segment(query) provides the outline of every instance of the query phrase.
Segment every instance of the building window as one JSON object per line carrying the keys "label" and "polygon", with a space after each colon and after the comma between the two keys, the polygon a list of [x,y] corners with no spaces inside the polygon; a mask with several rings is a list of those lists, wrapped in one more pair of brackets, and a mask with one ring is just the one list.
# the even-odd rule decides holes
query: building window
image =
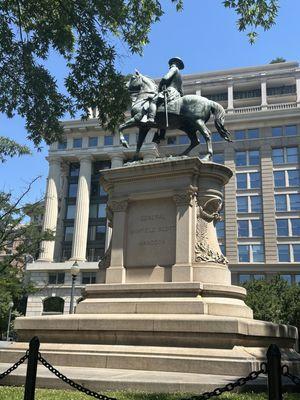
{"label": "building window", "polygon": [[273,163],[274,165],[290,163],[298,163],[298,151],[297,147],[285,147],[281,148],[276,148],[272,149],[272,157]]}
{"label": "building window", "polygon": [[238,196],[237,199],[237,212],[242,213],[247,213],[248,211],[248,196]]}
{"label": "building window", "polygon": [[113,136],[111,135],[105,135],[104,138],[104,146],[112,146],[113,144]]}
{"label": "building window", "polygon": [[238,248],[239,262],[264,262],[264,246],[261,244],[248,244],[246,245],[238,245]]}
{"label": "building window", "polygon": [[236,152],[236,166],[250,166],[259,165],[260,163],[260,155],[259,150],[252,150],[250,151],[245,151],[239,152],[241,151]]}
{"label": "building window", "polygon": [[238,225],[238,237],[262,237],[263,235],[263,231],[262,220],[260,219],[252,219],[248,220],[239,220],[237,221]]}
{"label": "building window", "polygon": [[284,274],[280,274],[280,278],[288,283],[288,285],[291,285],[292,282],[291,275]]}
{"label": "building window", "polygon": [[98,207],[98,218],[105,218],[106,216],[106,204],[99,204]]}
{"label": "building window", "polygon": [[288,136],[296,136],[297,134],[297,126],[295,125],[290,125],[285,127],[285,135]]}
{"label": "building window", "polygon": [[289,210],[292,211],[300,211],[300,194],[298,193],[296,194],[290,194],[288,195],[289,205]]}
{"label": "building window", "polygon": [[213,161],[216,163],[220,164],[224,164],[224,154],[222,153],[217,153],[213,154]]}
{"label": "building window", "polygon": [[53,296],[54,297],[49,297],[44,300],[43,303],[43,314],[63,314],[64,310],[64,303],[65,303],[63,299],[59,297]]}
{"label": "building window", "polygon": [[65,231],[64,240],[67,242],[71,242],[73,239],[74,227],[72,226],[67,226],[65,227]]}
{"label": "building window", "polygon": [[242,130],[238,130],[240,131],[235,131],[235,139],[238,140],[242,140],[246,139],[246,131]]}
{"label": "building window", "polygon": [[275,205],[276,211],[287,211],[287,196],[284,194],[278,194],[276,195],[275,196]]}
{"label": "building window", "polygon": [[82,138],[74,138],[73,141],[73,148],[81,148],[82,146]]}
{"label": "building window", "polygon": [[281,262],[290,262],[290,248],[289,244],[279,244],[277,245],[278,255],[278,261]]}
{"label": "building window", "polygon": [[68,197],[71,198],[76,198],[77,194],[78,184],[76,183],[71,183],[69,184]]}
{"label": "building window", "polygon": [[88,240],[91,241],[104,240],[106,231],[106,225],[91,225],[93,226],[89,226],[88,235]]}
{"label": "building window", "polygon": [[248,139],[254,139],[259,138],[259,129],[257,128],[253,129],[249,129],[248,132]]}
{"label": "building window", "polygon": [[69,172],[71,177],[78,177],[79,175],[80,165],[77,163],[72,163],[70,164],[70,168]]}
{"label": "building window", "polygon": [[251,212],[261,212],[262,210],[262,203],[261,196],[257,195],[255,196],[250,196],[250,200]]}
{"label": "building window", "polygon": [[69,205],[67,206],[66,219],[74,219],[75,217],[76,205]]}
{"label": "building window", "polygon": [[259,172],[250,172],[246,173],[238,173],[236,174],[237,184],[237,189],[253,189],[260,188],[261,185],[260,174]]}
{"label": "building window", "polygon": [[167,139],[167,144],[170,145],[176,145],[176,136],[168,136]]}
{"label": "building window", "polygon": [[274,171],[274,185],[276,188],[285,187],[298,187],[300,184],[300,170],[296,169],[291,169],[293,170],[286,170]]}
{"label": "building window", "polygon": [[178,141],[180,145],[190,144],[190,140],[188,136],[186,135],[179,135],[178,137]]}
{"label": "building window", "polygon": [[297,126],[295,125],[290,125],[288,126],[283,127],[281,126],[272,128],[272,136],[275,137],[283,136],[283,132],[285,136],[296,136],[297,134]]}
{"label": "building window", "polygon": [[62,141],[64,142],[58,142],[58,150],[65,150],[67,147],[67,141]]}
{"label": "building window", "polygon": [[237,220],[238,226],[238,237],[249,237],[249,227],[248,220],[239,220],[238,222]]}
{"label": "building window", "polygon": [[52,273],[48,273],[48,283],[51,285],[60,284],[64,284],[65,280],[65,273],[63,272],[54,272]]}
{"label": "building window", "polygon": [[280,187],[284,187],[286,186],[285,175],[285,171],[274,171],[274,185],[276,188]]}
{"label": "building window", "polygon": [[249,282],[251,279],[251,275],[249,274],[240,274],[239,277],[239,284],[243,284]]}
{"label": "building window", "polygon": [[235,131],[235,138],[236,140],[253,139],[259,138],[259,129],[257,128],[252,128],[254,129],[242,130]]}
{"label": "building window", "polygon": [[260,173],[258,172],[251,172],[249,173],[250,183],[250,187],[251,189],[260,188],[261,184],[260,177]]}
{"label": "building window", "polygon": [[98,137],[89,137],[88,140],[88,147],[97,147],[98,143]]}
{"label": "building window", "polygon": [[300,236],[300,218],[293,218],[288,221],[290,221],[291,231],[291,236]]}
{"label": "building window", "polygon": [[106,204],[91,204],[90,207],[90,213],[89,217],[92,218],[106,218]]}
{"label": "building window", "polygon": [[275,197],[275,201],[276,211],[280,212],[281,211],[300,211],[300,196],[299,192],[294,194],[276,194]]}
{"label": "building window", "polygon": [[219,221],[219,223],[218,221],[216,225],[217,237],[220,238],[224,238],[225,232],[225,226],[224,221]]}
{"label": "building window", "polygon": [[102,248],[88,248],[87,253],[87,260],[90,262],[97,262],[103,257],[104,253],[104,249]]}
{"label": "building window", "polygon": [[237,212],[242,213],[259,213],[262,211],[262,207],[261,196],[257,195],[253,195],[249,196],[238,196],[237,199]]}
{"label": "building window", "polygon": [[212,142],[216,143],[214,142],[221,142],[223,139],[218,132],[213,132],[211,137],[212,141]]}
{"label": "building window", "polygon": [[288,177],[288,186],[291,187],[299,187],[300,185],[300,170],[289,170],[287,171]]}
{"label": "building window", "polygon": [[277,232],[277,236],[289,236],[288,221],[288,219],[277,219],[276,222]]}
{"label": "building window", "polygon": [[85,285],[88,284],[92,284],[96,283],[96,272],[82,272],[82,276],[81,283]]}
{"label": "building window", "polygon": [[247,173],[240,173],[236,174],[237,185],[237,189],[247,189]]}
{"label": "building window", "polygon": [[281,218],[276,220],[277,230],[277,236],[291,236],[289,237],[296,236],[300,236],[300,218],[288,218],[290,219],[285,218]]}
{"label": "building window", "polygon": [[283,134],[283,127],[281,126],[277,127],[272,127],[272,136],[275,137],[282,136]]}

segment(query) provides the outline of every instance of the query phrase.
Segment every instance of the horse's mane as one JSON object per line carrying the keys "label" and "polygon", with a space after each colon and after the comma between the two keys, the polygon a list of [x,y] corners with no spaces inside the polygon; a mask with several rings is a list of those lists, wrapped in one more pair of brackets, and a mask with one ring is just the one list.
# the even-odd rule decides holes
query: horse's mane
{"label": "horse's mane", "polygon": [[150,87],[156,90],[158,89],[158,87],[154,80],[151,78],[147,76],[141,74],[142,78],[148,83]]}

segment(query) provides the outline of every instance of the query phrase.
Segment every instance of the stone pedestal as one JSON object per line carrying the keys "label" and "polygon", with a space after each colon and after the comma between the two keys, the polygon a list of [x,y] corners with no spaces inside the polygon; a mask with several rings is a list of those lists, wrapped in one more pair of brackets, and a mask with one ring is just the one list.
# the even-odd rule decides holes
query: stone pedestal
{"label": "stone pedestal", "polygon": [[172,158],[138,162],[101,172],[101,183],[109,194],[108,211],[109,223],[112,227],[112,237],[106,253],[99,265],[99,283],[86,286],[83,301],[78,304],[75,315],[47,316],[16,319],[15,328],[21,340],[27,340],[36,335],[45,343],[72,343],[72,351],[66,346],[63,358],[51,350],[51,345],[45,347],[56,361],[62,365],[87,366],[84,354],[91,354],[100,361],[104,356],[106,369],[115,364],[124,369],[207,373],[218,375],[244,375],[256,368],[264,358],[268,344],[275,343],[284,349],[284,358],[296,372],[299,367],[299,356],[296,352],[297,330],[293,327],[253,320],[252,310],[244,303],[246,292],[244,288],[232,285],[226,257],[222,253],[218,244],[215,226],[218,222],[223,201],[223,190],[233,173],[226,166],[201,161],[197,158],[176,157]]}

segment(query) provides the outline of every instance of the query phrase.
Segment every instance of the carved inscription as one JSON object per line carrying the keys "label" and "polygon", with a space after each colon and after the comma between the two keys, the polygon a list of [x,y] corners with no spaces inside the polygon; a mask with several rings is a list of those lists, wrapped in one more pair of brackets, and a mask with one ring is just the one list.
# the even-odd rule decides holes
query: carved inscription
{"label": "carved inscription", "polygon": [[175,204],[170,200],[165,200],[155,199],[130,203],[128,218],[127,241],[127,249],[126,266],[152,266],[159,265],[161,266],[174,264],[175,260],[175,241],[176,233]]}

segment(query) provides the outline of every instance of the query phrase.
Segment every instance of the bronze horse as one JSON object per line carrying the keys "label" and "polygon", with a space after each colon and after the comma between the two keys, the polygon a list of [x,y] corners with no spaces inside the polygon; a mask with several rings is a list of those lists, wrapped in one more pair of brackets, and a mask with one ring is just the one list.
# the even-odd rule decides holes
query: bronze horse
{"label": "bronze horse", "polygon": [[[230,132],[224,127],[225,112],[224,108],[219,104],[204,97],[197,95],[186,95],[169,103],[168,104],[168,128],[173,129],[179,129],[185,132],[189,138],[191,142],[187,149],[180,155],[187,155],[193,148],[197,146],[200,142],[197,136],[197,131],[203,136],[206,142],[207,152],[202,160],[211,160],[213,154],[211,133],[205,124],[213,113],[215,126],[219,134],[227,141],[231,141]],[[147,134],[151,128],[156,128],[160,130],[160,134],[156,133],[153,141],[157,143],[163,138],[166,130],[166,120],[165,109],[162,104],[158,108],[154,124],[145,123],[141,122],[142,117],[147,113],[147,106],[149,103],[149,96],[152,96],[158,92],[158,87],[154,81],[136,71],[127,84],[132,100],[131,118],[119,126],[120,140],[123,146],[128,147],[128,144],[123,136],[122,131],[128,128],[139,127],[139,132],[134,159],[138,159],[140,150]]]}

